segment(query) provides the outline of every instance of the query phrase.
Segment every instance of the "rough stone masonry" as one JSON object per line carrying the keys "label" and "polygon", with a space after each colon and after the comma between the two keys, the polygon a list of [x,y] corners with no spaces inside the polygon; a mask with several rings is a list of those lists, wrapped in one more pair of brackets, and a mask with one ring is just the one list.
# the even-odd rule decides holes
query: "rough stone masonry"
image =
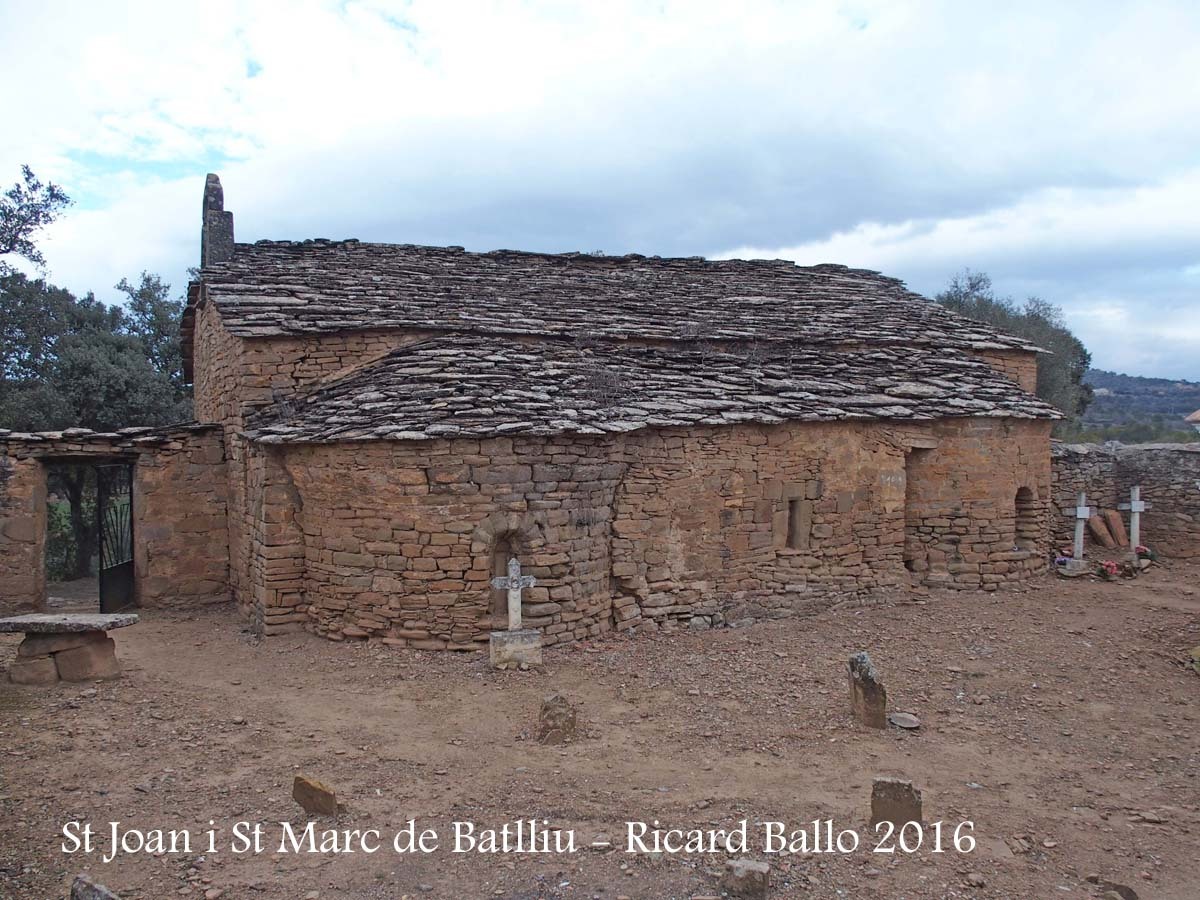
{"label": "rough stone masonry", "polygon": [[[1039,572],[1045,566],[1050,485],[1049,430],[1058,413],[1034,396],[1038,348],[916,296],[895,279],[834,265],[800,267],[788,262],[497,252],[339,241],[237,243],[218,179],[211,175],[204,190],[202,261],[182,322],[185,368],[194,385],[198,428],[211,428],[221,457],[211,509],[223,537],[206,548],[228,568],[223,590],[265,635],[303,628],[334,640],[367,639],[422,649],[478,649],[506,619],[492,583],[512,557],[538,584],[522,594],[522,619],[548,646],[618,630],[693,629],[807,614],[841,603],[867,603],[920,583],[989,591]],[[151,556],[134,575],[146,580],[157,561]],[[35,602],[39,587],[28,583],[17,593]],[[38,506],[24,487],[17,505]]]}

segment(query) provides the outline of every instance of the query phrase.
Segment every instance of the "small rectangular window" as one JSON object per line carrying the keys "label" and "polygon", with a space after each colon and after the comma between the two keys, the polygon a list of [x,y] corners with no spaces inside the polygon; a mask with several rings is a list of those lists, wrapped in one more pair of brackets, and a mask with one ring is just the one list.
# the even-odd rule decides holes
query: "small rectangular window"
{"label": "small rectangular window", "polygon": [[811,530],[812,508],[812,502],[807,500],[793,499],[788,501],[788,512],[786,545],[789,549],[798,550],[807,549]]}

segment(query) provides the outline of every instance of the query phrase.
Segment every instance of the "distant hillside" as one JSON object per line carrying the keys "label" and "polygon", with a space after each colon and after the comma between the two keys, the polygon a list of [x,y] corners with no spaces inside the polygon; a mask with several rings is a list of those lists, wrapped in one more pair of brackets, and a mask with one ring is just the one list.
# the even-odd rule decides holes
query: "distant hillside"
{"label": "distant hillside", "polygon": [[1135,424],[1154,424],[1162,428],[1192,431],[1182,420],[1200,407],[1200,382],[1133,376],[1089,368],[1083,380],[1093,388],[1094,398],[1082,417],[1082,425],[1086,428],[1105,428]]}

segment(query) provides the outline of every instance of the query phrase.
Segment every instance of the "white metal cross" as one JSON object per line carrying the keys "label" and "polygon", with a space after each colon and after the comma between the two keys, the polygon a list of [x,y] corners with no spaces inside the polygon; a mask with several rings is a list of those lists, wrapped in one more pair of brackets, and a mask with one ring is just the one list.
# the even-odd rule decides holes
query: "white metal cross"
{"label": "white metal cross", "polygon": [[1130,502],[1118,505],[1120,509],[1130,511],[1130,544],[1134,549],[1141,544],[1140,537],[1140,522],[1141,514],[1153,506],[1140,498],[1140,486],[1132,486],[1130,492]]}
{"label": "white metal cross", "polygon": [[534,576],[520,575],[520,564],[515,557],[509,560],[507,567],[507,575],[494,577],[491,582],[494,588],[507,590],[508,630],[514,631],[521,629],[521,596],[523,589],[537,585]]}
{"label": "white metal cross", "polygon": [[1085,492],[1079,492],[1075,514],[1076,521],[1074,535],[1073,558],[1081,561],[1084,557],[1084,532],[1085,524],[1090,517],[1092,511],[1086,504],[1086,496]]}

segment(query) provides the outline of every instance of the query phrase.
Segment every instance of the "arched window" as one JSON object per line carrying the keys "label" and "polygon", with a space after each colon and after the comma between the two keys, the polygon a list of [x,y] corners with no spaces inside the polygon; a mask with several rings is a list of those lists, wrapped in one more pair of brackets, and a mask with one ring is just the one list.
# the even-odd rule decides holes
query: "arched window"
{"label": "arched window", "polygon": [[1027,487],[1022,487],[1017,492],[1015,499],[1015,531],[1014,546],[1021,550],[1036,551],[1041,535],[1039,505],[1032,490]]}
{"label": "arched window", "polygon": [[[509,560],[514,556],[514,549],[511,534],[507,533],[497,537],[493,546],[492,559],[492,577],[507,575],[507,568]],[[492,587],[489,613],[493,618],[507,619],[507,590]]]}

